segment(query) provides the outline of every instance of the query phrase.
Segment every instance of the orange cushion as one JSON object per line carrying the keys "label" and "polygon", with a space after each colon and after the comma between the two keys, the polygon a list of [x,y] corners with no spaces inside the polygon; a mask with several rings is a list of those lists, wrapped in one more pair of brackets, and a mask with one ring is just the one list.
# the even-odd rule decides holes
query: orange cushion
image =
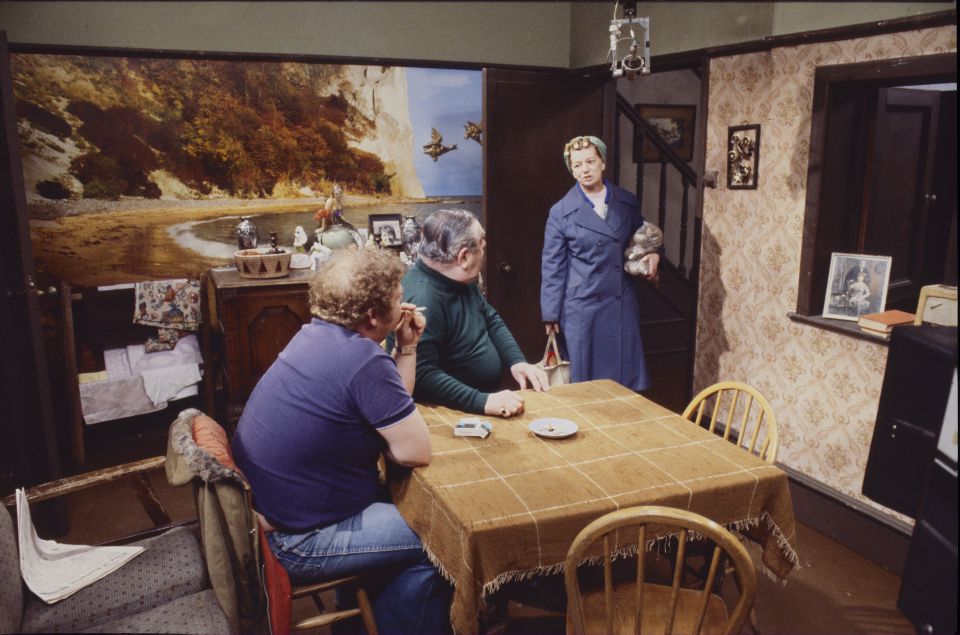
{"label": "orange cushion", "polygon": [[225,431],[215,420],[204,414],[200,414],[194,417],[192,424],[192,437],[197,446],[207,451],[220,463],[235,472],[240,473],[233,459],[230,444]]}
{"label": "orange cushion", "polygon": [[257,528],[263,563],[264,580],[268,599],[270,625],[272,635],[288,635],[290,631],[292,611],[292,586],[287,572],[277,560],[270,547],[262,526]]}

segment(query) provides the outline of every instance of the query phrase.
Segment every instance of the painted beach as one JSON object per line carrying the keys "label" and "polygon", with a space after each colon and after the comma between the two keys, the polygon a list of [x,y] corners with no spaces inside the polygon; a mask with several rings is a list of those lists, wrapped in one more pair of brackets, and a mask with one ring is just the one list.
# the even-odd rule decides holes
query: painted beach
{"label": "painted beach", "polygon": [[[262,244],[269,244],[269,232],[277,232],[280,245],[291,250],[295,228],[299,225],[311,236],[317,224],[313,214],[323,206],[324,199],[301,199],[279,200],[119,201],[68,215],[49,214],[47,219],[33,219],[30,224],[35,263],[39,281],[68,281],[73,284],[94,286],[136,281],[196,276],[210,267],[232,264],[232,256],[236,248],[235,227],[241,216],[249,216],[257,227]],[[414,215],[420,222],[436,209],[452,207],[466,209],[480,217],[482,200],[478,197],[440,197],[420,199],[348,195],[344,199],[344,218],[358,228],[366,228],[368,214]]]}

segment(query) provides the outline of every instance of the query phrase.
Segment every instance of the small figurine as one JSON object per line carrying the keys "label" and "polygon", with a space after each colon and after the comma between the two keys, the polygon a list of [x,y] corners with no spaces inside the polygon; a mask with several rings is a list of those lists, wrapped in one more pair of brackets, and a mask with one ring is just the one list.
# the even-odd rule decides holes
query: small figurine
{"label": "small figurine", "polygon": [[343,208],[342,204],[343,190],[339,184],[334,184],[331,196],[327,198],[324,208],[331,217],[341,216]]}
{"label": "small figurine", "polygon": [[316,241],[331,249],[337,249],[354,246],[363,247],[363,240],[356,228],[342,217],[343,211],[342,199],[343,195],[343,188],[338,184],[334,184],[331,196],[327,198],[323,208],[317,211],[315,216],[320,222],[320,227],[315,231]]}
{"label": "small figurine", "polygon": [[296,253],[305,253],[305,248],[308,238],[303,227],[299,225],[295,228],[293,243],[294,248]]}
{"label": "small figurine", "polygon": [[266,253],[271,254],[280,254],[285,253],[283,249],[279,248],[278,243],[278,232],[269,232],[270,239],[270,243],[271,247]]}
{"label": "small figurine", "polygon": [[641,259],[647,255],[655,252],[661,247],[663,240],[662,229],[651,223],[646,222],[633,234],[630,245],[625,251],[626,260],[624,266],[624,270],[631,275],[638,276],[646,276],[649,272],[648,264]]}
{"label": "small figurine", "polygon": [[442,143],[443,137],[435,128],[431,128],[431,143],[423,145],[423,151],[436,162],[440,156],[457,148],[457,143],[450,146],[444,146]]}

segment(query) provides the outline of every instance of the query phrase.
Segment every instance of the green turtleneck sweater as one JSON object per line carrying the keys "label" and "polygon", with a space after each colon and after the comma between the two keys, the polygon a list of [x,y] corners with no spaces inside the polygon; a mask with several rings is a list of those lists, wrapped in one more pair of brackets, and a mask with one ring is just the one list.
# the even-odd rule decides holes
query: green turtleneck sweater
{"label": "green turtleneck sweater", "polygon": [[481,294],[476,283],[466,284],[452,280],[418,261],[403,278],[403,301],[426,307],[427,328],[418,343],[416,380],[414,398],[418,401],[443,405],[466,411],[482,414],[488,395],[499,390],[502,369],[525,360],[514,338],[499,315]]}

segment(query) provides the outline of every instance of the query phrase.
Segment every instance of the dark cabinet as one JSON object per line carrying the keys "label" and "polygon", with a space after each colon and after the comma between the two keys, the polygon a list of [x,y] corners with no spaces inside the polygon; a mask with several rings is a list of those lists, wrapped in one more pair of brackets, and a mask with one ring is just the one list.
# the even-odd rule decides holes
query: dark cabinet
{"label": "dark cabinet", "polygon": [[308,297],[309,270],[292,270],[287,277],[271,279],[255,279],[241,278],[235,269],[211,269],[208,274],[208,322],[212,330],[214,344],[213,359],[226,402],[225,408],[217,409],[217,415],[223,422],[234,423],[239,417],[243,405],[258,381],[301,326],[310,320]]}
{"label": "dark cabinet", "polygon": [[933,459],[954,372],[957,366],[957,328],[925,324],[920,326],[902,326],[893,330],[874,432],[864,477],[863,490],[864,495],[896,511],[916,518],[921,503],[924,484]]}
{"label": "dark cabinet", "polygon": [[898,608],[914,623],[919,633],[957,633],[958,557],[957,470],[955,461],[940,457],[932,464],[922,509],[915,525],[898,600]]}
{"label": "dark cabinet", "polygon": [[[864,480],[863,493],[879,503],[915,518],[916,522],[902,579],[898,607],[914,624],[920,633],[956,633],[957,558],[956,372],[957,366],[957,328],[932,325],[895,327],[892,335],[876,423]],[[947,423],[952,423],[953,450],[952,459],[937,449],[943,426],[947,439],[952,435]]]}

